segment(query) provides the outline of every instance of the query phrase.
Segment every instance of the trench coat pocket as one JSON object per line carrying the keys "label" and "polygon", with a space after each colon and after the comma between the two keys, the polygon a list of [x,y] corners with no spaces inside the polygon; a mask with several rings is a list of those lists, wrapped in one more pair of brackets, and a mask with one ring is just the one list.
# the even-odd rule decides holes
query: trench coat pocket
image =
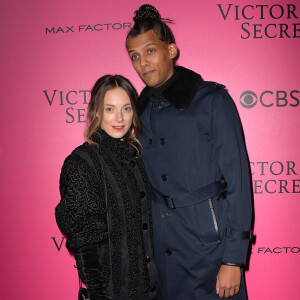
{"label": "trench coat pocket", "polygon": [[[189,215],[189,217],[191,224],[191,229],[195,228],[197,234],[197,238],[201,245],[205,245],[213,243],[218,244],[222,241],[221,240],[223,229],[222,223],[213,204],[213,200],[214,199],[210,198],[205,201],[195,205],[191,211],[189,208],[189,212],[185,212]],[[185,208],[182,209],[185,210]]]}

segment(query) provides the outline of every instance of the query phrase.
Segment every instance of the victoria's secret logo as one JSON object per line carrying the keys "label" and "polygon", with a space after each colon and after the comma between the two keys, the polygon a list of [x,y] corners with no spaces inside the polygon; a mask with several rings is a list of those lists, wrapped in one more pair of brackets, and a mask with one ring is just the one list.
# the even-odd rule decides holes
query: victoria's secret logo
{"label": "victoria's secret logo", "polygon": [[62,237],[58,238],[58,241],[56,237],[51,237],[51,239],[52,239],[57,250],[60,251],[62,247],[63,243],[65,239],[65,237]]}
{"label": "victoria's secret logo", "polygon": [[65,117],[65,122],[69,124],[82,123],[86,123],[88,102],[89,102],[91,95],[91,90],[66,90],[68,91],[54,89],[54,90],[42,90],[44,101],[44,103],[48,103],[51,108],[55,106],[63,108],[65,111],[66,119]]}
{"label": "victoria's secret logo", "polygon": [[272,194],[276,193],[281,194],[295,194],[300,193],[300,180],[298,176],[298,172],[296,170],[296,163],[293,161],[260,161],[256,162],[250,162],[253,180],[252,179],[253,186],[253,190],[254,194],[261,194],[265,193]]}
{"label": "victoria's secret logo", "polygon": [[299,18],[296,12],[296,4],[278,4],[270,5],[266,4],[248,5],[235,5],[231,4],[217,4],[224,21],[232,20],[237,21],[244,21],[241,25],[242,32],[241,37],[243,39],[254,38],[252,39],[271,38],[300,38],[300,23],[295,23],[295,19]]}
{"label": "victoria's secret logo", "polygon": [[[86,108],[82,108],[81,104],[87,107],[88,102],[88,98],[90,98],[90,90],[78,90],[62,91],[54,90],[48,91],[50,90],[44,90],[43,92],[46,99],[50,107],[54,105],[67,106],[65,109],[66,113],[66,117],[65,122],[68,123],[82,123],[86,122]],[[79,104],[81,106],[78,108]]]}

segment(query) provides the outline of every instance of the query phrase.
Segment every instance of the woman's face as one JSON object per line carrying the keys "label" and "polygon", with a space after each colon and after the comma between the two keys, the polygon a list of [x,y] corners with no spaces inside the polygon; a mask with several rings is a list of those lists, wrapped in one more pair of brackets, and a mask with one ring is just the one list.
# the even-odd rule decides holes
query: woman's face
{"label": "woman's face", "polygon": [[130,99],[128,95],[124,89],[117,87],[106,92],[104,99],[103,114],[103,118],[101,124],[101,128],[109,135],[114,138],[121,138],[127,133],[131,126],[133,118],[133,110]]}

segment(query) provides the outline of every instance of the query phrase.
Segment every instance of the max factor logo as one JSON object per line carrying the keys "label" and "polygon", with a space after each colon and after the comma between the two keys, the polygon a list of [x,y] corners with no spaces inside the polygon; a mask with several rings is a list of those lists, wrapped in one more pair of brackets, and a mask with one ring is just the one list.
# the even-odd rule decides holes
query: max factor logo
{"label": "max factor logo", "polygon": [[131,29],[131,23],[129,22],[121,23],[108,23],[89,25],[78,25],[53,27],[45,28],[45,34],[62,34],[80,32],[80,33],[85,32],[95,32],[113,30],[118,30]]}
{"label": "max factor logo", "polygon": [[285,107],[289,106],[291,107],[295,107],[299,106],[299,98],[296,97],[297,94],[299,94],[299,90],[293,90],[289,92],[282,90],[272,91],[268,90],[264,91],[258,95],[254,92],[249,90],[242,93],[239,100],[241,105],[246,109],[250,109],[254,107],[259,103],[262,106],[266,108],[274,107]]}
{"label": "max factor logo", "polygon": [[[300,23],[294,23],[294,20],[299,18],[296,12],[296,4],[283,4],[285,5],[278,4],[270,5],[266,4],[256,5],[249,5],[217,4],[221,14],[222,18],[226,21],[230,19],[235,21],[246,20],[241,25],[242,32],[241,37],[243,39],[254,38],[252,39],[271,38],[300,38]],[[269,24],[264,21],[256,21],[259,20],[266,20],[273,20]],[[286,20],[289,22],[284,24],[281,20]]]}
{"label": "max factor logo", "polygon": [[65,237],[58,238],[58,239],[55,237],[51,237],[51,239],[52,239],[57,250],[60,251],[62,247],[63,243],[65,239]]}
{"label": "max factor logo", "polygon": [[259,247],[255,248],[252,248],[251,251],[252,254],[296,254],[300,252],[300,248],[298,247]]}

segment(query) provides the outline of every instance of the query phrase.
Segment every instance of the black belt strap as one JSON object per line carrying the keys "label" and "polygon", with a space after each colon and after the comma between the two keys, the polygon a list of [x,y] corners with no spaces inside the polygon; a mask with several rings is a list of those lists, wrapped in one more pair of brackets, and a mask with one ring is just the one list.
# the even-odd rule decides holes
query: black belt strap
{"label": "black belt strap", "polygon": [[180,195],[173,196],[164,194],[154,187],[152,186],[154,192],[158,194],[161,197],[163,197],[167,207],[173,209],[180,208],[201,203],[217,195],[220,195],[226,191],[226,182],[220,180],[211,183],[191,193],[188,193]]}

